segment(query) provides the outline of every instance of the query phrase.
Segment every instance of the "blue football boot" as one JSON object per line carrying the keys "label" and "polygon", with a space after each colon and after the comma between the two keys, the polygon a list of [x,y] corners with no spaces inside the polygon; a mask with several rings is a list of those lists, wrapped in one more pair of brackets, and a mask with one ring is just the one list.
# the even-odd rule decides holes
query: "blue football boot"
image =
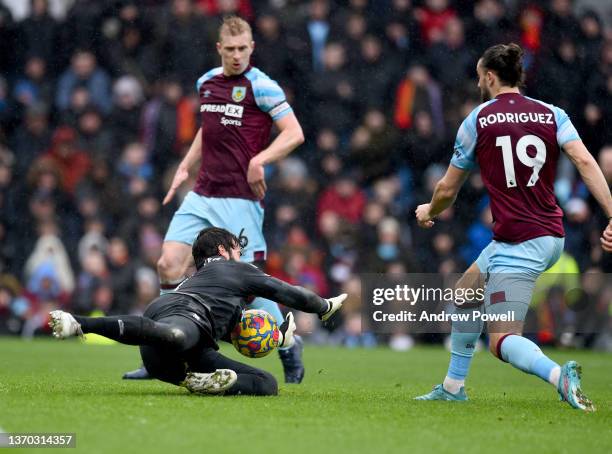
{"label": "blue football boot", "polygon": [[467,401],[468,398],[465,392],[464,387],[461,387],[458,393],[453,394],[449,392],[444,389],[442,384],[440,384],[435,386],[431,392],[414,398],[414,400],[431,400],[454,401]]}
{"label": "blue football boot", "polygon": [[585,395],[581,389],[581,366],[574,361],[569,361],[561,367],[560,379],[557,388],[561,400],[565,401],[574,408],[590,412],[594,412],[596,409],[591,400]]}

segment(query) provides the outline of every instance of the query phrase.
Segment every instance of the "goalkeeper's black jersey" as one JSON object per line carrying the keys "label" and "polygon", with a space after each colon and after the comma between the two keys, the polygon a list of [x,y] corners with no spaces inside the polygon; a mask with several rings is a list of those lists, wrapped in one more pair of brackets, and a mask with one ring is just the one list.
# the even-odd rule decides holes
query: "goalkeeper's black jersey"
{"label": "goalkeeper's black jersey", "polygon": [[[144,315],[155,320],[174,315],[184,316],[194,321],[216,349],[218,340],[227,340],[231,331],[240,318],[241,312],[255,297],[263,297],[305,312],[316,313],[323,313],[328,306],[325,300],[314,293],[301,287],[293,286],[268,275],[249,263],[227,260],[221,257],[215,257],[210,259],[192,276],[179,285],[175,291],[164,294],[154,300],[147,308]],[[283,322],[277,321],[279,325]]]}

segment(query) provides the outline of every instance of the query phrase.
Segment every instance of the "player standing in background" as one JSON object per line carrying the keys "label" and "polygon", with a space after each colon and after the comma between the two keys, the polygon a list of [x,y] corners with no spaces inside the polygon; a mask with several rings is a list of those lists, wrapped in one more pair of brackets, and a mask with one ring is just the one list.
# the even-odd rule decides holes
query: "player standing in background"
{"label": "player standing in background", "polygon": [[[187,195],[172,219],[164,240],[158,271],[162,293],[172,290],[186,278],[186,273],[191,261],[191,246],[196,236],[203,228],[213,226],[223,227],[239,237],[244,253],[243,260],[262,267],[266,256],[266,243],[262,232],[264,211],[262,201],[267,189],[264,176],[264,166],[286,156],[304,141],[302,129],[278,84],[258,69],[250,65],[250,57],[254,49],[251,27],[243,19],[233,16],[224,19],[219,31],[217,50],[221,58],[222,66],[211,70],[198,79],[196,86],[200,99],[201,125],[189,150],[179,166],[163,203],[170,203],[177,189],[188,179],[189,173],[200,162],[196,186]],[[300,383],[305,373],[301,358],[302,340],[297,336],[293,348],[279,350],[287,383]],[[277,303],[258,297],[250,307],[267,311],[280,323],[283,317]],[[148,378],[146,370],[142,369],[126,374],[123,378]],[[272,123],[279,129],[279,135],[269,144]]]}
{"label": "player standing in background", "polygon": [[[612,252],[612,199],[605,178],[563,109],[520,95],[519,88],[523,80],[522,49],[516,44],[494,46],[486,50],[476,66],[483,103],[466,118],[459,129],[451,162],[446,174],[438,183],[430,203],[417,206],[416,215],[420,227],[431,228],[435,217],[452,205],[470,170],[478,163],[484,183],[490,196],[494,222],[493,239],[462,277],[460,287],[473,287],[480,284],[486,274],[485,311],[491,314],[501,314],[514,311],[516,322],[489,322],[490,350],[498,358],[527,373],[536,375],[556,388],[561,398],[575,408],[594,412],[595,407],[582,391],[580,384],[581,367],[572,360],[561,366],[550,359],[531,341],[521,335],[536,278],[558,260],[564,245],[563,214],[556,201],[553,188],[560,151],[564,150],[577,169],[588,188],[600,205],[609,221],[601,239],[603,250]],[[451,338],[451,359],[446,378],[429,393],[416,399],[459,401],[467,400],[464,387],[475,345],[483,326],[478,324],[468,329],[466,324],[454,323]]]}

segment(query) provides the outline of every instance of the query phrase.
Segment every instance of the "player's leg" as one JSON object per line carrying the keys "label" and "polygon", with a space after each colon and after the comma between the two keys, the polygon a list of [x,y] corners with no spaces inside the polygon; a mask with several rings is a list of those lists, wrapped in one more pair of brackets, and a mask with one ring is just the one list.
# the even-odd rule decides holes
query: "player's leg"
{"label": "player's leg", "polygon": [[[547,260],[546,256],[539,257],[536,249],[531,247],[535,239],[518,245],[500,245],[498,251],[492,258],[491,272],[485,293],[486,312],[488,316],[510,314],[512,320],[501,320],[488,322],[488,329],[490,341],[489,347],[492,354],[502,360],[525,372],[533,374],[556,386],[558,382],[560,367],[545,356],[537,345],[530,340],[522,336],[524,322],[529,306],[537,278],[546,268],[543,264],[539,270],[536,265]],[[549,237],[536,240],[545,241]],[[533,261],[534,265],[530,265],[528,261]]]}
{"label": "player's leg", "polygon": [[230,370],[236,373],[236,379],[232,386],[225,391],[225,395],[254,395],[265,396],[278,394],[278,386],[275,378],[269,373],[265,371],[233,360],[224,356],[217,351],[211,348],[206,348],[198,352],[188,359],[188,365],[191,373],[185,381],[186,387],[196,393],[202,382],[200,376],[212,373],[218,370]]}
{"label": "player's leg", "polygon": [[523,323],[519,322],[511,323],[500,322],[489,322],[488,327],[490,342],[490,351],[494,356],[524,372],[535,375],[556,387],[558,385],[561,369],[557,363],[548,358],[534,342],[522,336]]}
{"label": "player's leg", "polygon": [[223,392],[233,385],[236,379],[236,373],[230,370],[215,370],[210,373],[197,375],[197,380],[190,379],[191,374],[188,369],[185,355],[179,355],[174,351],[158,347],[146,346],[140,346],[140,352],[143,363],[146,367],[156,379],[179,386],[185,386],[191,383],[198,386],[199,392],[210,394],[217,394]]}
{"label": "player's leg", "polygon": [[164,348],[177,352],[183,352],[194,347],[200,340],[199,330],[196,324],[184,317],[176,316],[166,317],[157,321],[147,317],[131,315],[96,317],[89,317],[73,315],[60,310],[51,311],[49,324],[55,337],[62,339],[92,333],[97,334],[127,345],[147,345]]}
{"label": "player's leg", "polygon": [[[148,344],[139,346],[143,365],[151,376],[162,381],[182,386],[189,382],[188,360],[203,348],[200,342],[201,338],[199,327],[191,320],[182,316],[169,316],[158,319],[158,325],[171,327],[173,337],[181,341],[170,344],[166,343],[158,345],[147,339]],[[209,394],[217,394],[225,391],[235,383],[237,377],[235,371],[224,369],[218,369],[198,376],[196,382],[200,391]]]}
{"label": "player's leg", "polygon": [[[128,345],[139,345],[143,364],[149,378],[154,378],[180,386],[187,377],[187,358],[191,356],[190,351],[198,350],[201,337],[198,326],[186,317],[178,316],[164,317],[156,321],[146,317],[134,316],[99,317],[95,318],[75,316],[62,311],[52,311],[50,324],[56,337],[63,338],[90,333],[98,334]],[[200,392],[215,394],[223,392],[233,385],[236,380],[236,373],[231,370],[221,369],[197,376],[197,382]]]}
{"label": "player's leg", "polygon": [[185,360],[174,351],[152,346],[140,346],[140,353],[143,365],[150,374],[150,378],[155,378],[159,380],[179,386],[184,380],[188,372]]}
{"label": "player's leg", "polygon": [[[488,322],[490,349],[494,356],[522,371],[537,376],[555,387],[562,398],[575,408],[593,411],[594,406],[581,390],[580,381],[581,370],[579,365],[572,360],[562,367],[546,356],[536,344],[522,335],[524,320],[528,309],[538,275],[556,262],[563,248],[563,238],[542,237],[517,245],[507,245],[504,252],[496,257],[493,261],[503,263],[510,260],[516,263],[514,268],[522,272],[507,273],[493,272],[490,277],[485,294],[485,300],[488,316],[508,314],[513,320],[507,321],[501,320]],[[527,266],[529,261],[541,264],[540,268]],[[493,270],[504,270],[503,266],[494,266]]]}
{"label": "player's leg", "polygon": [[157,325],[156,330],[163,329],[167,331],[166,335],[180,339],[172,343],[152,341],[148,338],[151,333],[146,333],[145,344],[140,344],[140,351],[143,364],[152,378],[178,385],[185,379],[187,371],[186,358],[189,352],[198,346],[201,339],[199,327],[194,322],[183,316],[167,316],[156,321]]}
{"label": "player's leg", "polygon": [[[451,340],[451,356],[446,376],[443,383],[444,390],[452,394],[463,393],[465,383],[477,343],[482,331],[483,323],[474,317],[474,313],[478,311],[484,311],[484,306],[481,302],[473,301],[455,307],[455,313],[469,314],[468,321],[452,321]],[[470,289],[476,289],[484,287],[484,277],[476,261],[468,269],[457,284],[455,288]]]}
{"label": "player's leg", "polygon": [[[278,352],[283,366],[284,374],[286,383],[300,384],[303,379],[305,373],[305,369],[302,361],[303,345],[303,341],[300,336],[294,335],[295,342],[293,346],[285,348],[278,348]],[[273,301],[264,298],[258,297],[250,305],[250,309],[257,309],[266,311],[274,318],[279,326],[283,323],[284,318],[277,303]],[[252,263],[262,270],[265,268],[265,262],[261,261],[257,261]]]}
{"label": "player's leg", "polygon": [[151,378],[178,385],[185,379],[187,371],[186,362],[186,357],[191,350],[197,349],[201,339],[199,327],[194,322],[183,316],[167,316],[156,321],[157,326],[170,331],[165,335],[170,335],[180,340],[172,343],[159,343],[146,339],[146,344],[140,344],[140,351],[143,364]]}
{"label": "player's leg", "polygon": [[[477,342],[484,326],[480,320],[474,320],[474,312],[484,309],[477,302],[471,302],[454,308],[455,313],[469,313],[468,321],[452,321],[451,340],[451,356],[446,376],[442,384],[436,385],[430,393],[415,398],[419,400],[437,400],[460,401],[468,400],[464,390],[465,381],[467,377]],[[455,287],[477,289],[484,287],[484,275],[488,267],[489,258],[496,245],[492,241],[482,252],[476,261],[468,268]]]}
{"label": "player's leg", "polygon": [[[558,392],[561,400],[567,401],[574,408],[594,412],[595,408],[591,401],[583,392],[581,386],[581,366],[574,361],[569,361],[561,366],[544,354],[536,344],[527,338],[522,336],[523,323],[489,322],[488,327],[490,339],[490,349],[492,354],[503,361],[526,373],[534,375],[551,384]],[[527,313],[527,304],[523,312]],[[515,309],[513,310],[515,314],[519,311]],[[511,306],[510,302],[504,306]]]}
{"label": "player's leg", "polygon": [[192,192],[189,192],[174,215],[168,228],[162,248],[162,255],[158,261],[157,266],[160,282],[160,290],[162,294],[173,290],[187,277],[186,272],[191,262],[191,246],[198,233],[203,229],[213,225],[208,219],[207,199]]}
{"label": "player's leg", "polygon": [[175,241],[164,241],[162,248],[162,254],[157,263],[157,268],[160,284],[160,295],[172,291],[186,278],[186,274],[191,258],[191,245]]}
{"label": "player's leg", "polygon": [[[210,200],[210,206],[211,222],[215,225],[225,228],[234,234],[239,238],[243,252],[242,261],[251,262],[263,270],[267,248],[265,239],[263,235],[263,228],[264,210],[259,202],[242,199],[215,198]],[[303,342],[299,336],[294,336],[296,341],[292,347],[284,349],[279,349],[279,354],[283,367],[286,383],[300,383],[304,377],[305,371],[302,360]],[[250,308],[264,310],[271,314],[280,326],[284,318],[276,302],[264,298],[258,297],[251,303]]]}

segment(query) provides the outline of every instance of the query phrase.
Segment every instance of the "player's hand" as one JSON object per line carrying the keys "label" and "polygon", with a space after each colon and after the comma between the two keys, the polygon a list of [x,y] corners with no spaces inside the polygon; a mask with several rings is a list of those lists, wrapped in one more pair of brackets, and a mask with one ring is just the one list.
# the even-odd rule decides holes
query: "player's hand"
{"label": "player's hand", "polygon": [[602,247],[603,250],[607,252],[612,252],[612,219],[610,219],[608,224],[606,228],[603,232],[602,236],[600,239]]}
{"label": "player's hand", "polygon": [[422,204],[417,207],[415,211],[416,216],[417,220],[419,226],[423,228],[431,228],[434,224],[433,219],[430,214],[430,203],[426,204]]}
{"label": "player's hand", "polygon": [[294,332],[296,328],[292,312],[289,312],[286,317],[285,321],[280,325],[279,330],[279,342],[278,346],[283,348],[287,347],[291,347],[295,344]]}
{"label": "player's hand", "polygon": [[265,180],[264,166],[258,162],[254,157],[249,164],[247,175],[247,181],[250,186],[252,191],[256,196],[260,200],[264,198],[267,188]]}
{"label": "player's hand", "polygon": [[335,313],[341,308],[343,303],[346,299],[348,295],[344,292],[343,294],[326,300],[328,302],[329,306],[328,310],[322,314],[319,314],[319,318],[323,321],[327,321]]}
{"label": "player's hand", "polygon": [[188,179],[189,175],[188,170],[179,166],[174,176],[170,187],[166,195],[163,200],[162,204],[165,205],[169,203],[173,198],[177,190],[181,185],[183,183]]}

